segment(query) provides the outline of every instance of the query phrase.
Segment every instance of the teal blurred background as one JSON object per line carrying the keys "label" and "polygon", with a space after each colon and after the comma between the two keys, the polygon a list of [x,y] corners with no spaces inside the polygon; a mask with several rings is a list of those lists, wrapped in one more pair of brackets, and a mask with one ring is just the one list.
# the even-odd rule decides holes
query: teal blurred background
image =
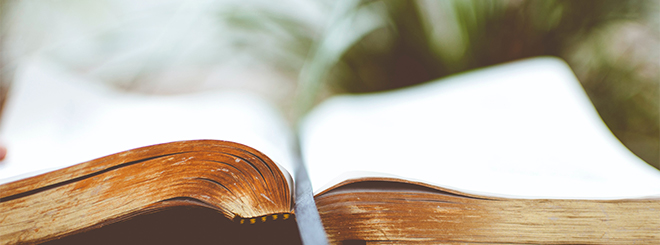
{"label": "teal blurred background", "polygon": [[384,91],[413,85],[477,68],[539,55],[559,56],[569,63],[606,124],[625,145],[649,164],[660,169],[660,1],[651,0],[633,1],[598,0],[566,1],[555,0],[541,1],[508,0],[492,1],[461,0],[449,1],[205,1],[191,3],[183,1],[126,1],[114,0],[92,1],[4,1],[0,4],[0,39],[2,87],[4,91],[11,86],[13,69],[22,62],[35,56],[53,61],[72,71],[132,93],[169,94],[214,89],[247,89],[262,95],[277,104],[293,124],[313,106],[333,94]]}

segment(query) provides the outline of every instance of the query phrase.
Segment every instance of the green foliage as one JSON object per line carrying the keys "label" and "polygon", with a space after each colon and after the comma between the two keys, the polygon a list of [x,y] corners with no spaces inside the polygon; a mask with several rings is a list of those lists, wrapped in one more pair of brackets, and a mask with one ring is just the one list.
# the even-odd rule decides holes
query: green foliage
{"label": "green foliage", "polygon": [[[660,2],[652,0],[627,1],[611,0],[550,0],[538,1],[508,0],[492,1],[470,0],[437,1],[429,0],[407,1],[373,1],[338,1],[325,29],[318,34],[308,35],[299,27],[305,24],[278,18],[252,19],[257,22],[280,24],[294,38],[285,40],[302,61],[299,67],[299,112],[303,113],[327,93],[362,93],[388,90],[426,82],[434,79],[477,68],[534,56],[547,55],[562,57],[571,65],[603,119],[614,133],[635,153],[656,168],[660,168],[660,121],[659,117],[660,59],[660,37],[657,14],[660,10]],[[263,24],[247,22],[249,29]]]}

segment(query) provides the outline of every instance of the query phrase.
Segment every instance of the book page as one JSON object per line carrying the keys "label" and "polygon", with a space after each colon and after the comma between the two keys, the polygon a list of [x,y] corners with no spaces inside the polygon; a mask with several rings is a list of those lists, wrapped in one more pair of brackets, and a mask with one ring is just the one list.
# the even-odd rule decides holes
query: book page
{"label": "book page", "polygon": [[303,160],[307,165],[314,190],[318,192],[345,179],[369,176],[396,176],[472,193],[508,197],[543,198],[604,199],[635,197],[660,196],[660,173],[632,153],[615,138],[600,118],[572,71],[563,61],[553,58],[534,58],[464,73],[413,87],[387,92],[364,95],[340,96],[327,100],[311,112],[303,122],[300,131],[301,148]]}
{"label": "book page", "polygon": [[6,159],[0,163],[0,184],[79,163],[122,151],[149,145],[182,140],[205,139],[214,139],[238,142],[257,149],[291,172],[293,161],[293,141],[289,127],[280,113],[266,101],[247,92],[231,91],[214,91],[180,95],[164,96],[128,94],[102,87],[100,82],[76,75],[43,60],[32,60],[19,67],[3,113],[0,136],[8,151]]}

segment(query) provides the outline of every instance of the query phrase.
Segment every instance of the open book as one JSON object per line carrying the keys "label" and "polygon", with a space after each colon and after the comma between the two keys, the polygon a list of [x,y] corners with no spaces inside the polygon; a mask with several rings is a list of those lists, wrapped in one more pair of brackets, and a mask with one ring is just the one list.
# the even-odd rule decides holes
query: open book
{"label": "open book", "polygon": [[[317,240],[306,238],[309,219],[318,214],[330,243],[372,242],[483,243],[586,243],[606,244],[647,243],[660,240],[660,173],[627,150],[605,127],[566,63],[553,58],[535,58],[474,71],[400,90],[366,95],[339,96],[325,101],[304,118],[299,129],[293,131],[273,106],[255,96],[236,92],[222,92],[164,97],[129,95],[94,86],[44,61],[33,61],[20,68],[3,117],[1,136],[10,151],[0,171],[0,243],[133,241],[198,242],[276,242],[297,243]],[[313,190],[317,213],[298,209]]]}

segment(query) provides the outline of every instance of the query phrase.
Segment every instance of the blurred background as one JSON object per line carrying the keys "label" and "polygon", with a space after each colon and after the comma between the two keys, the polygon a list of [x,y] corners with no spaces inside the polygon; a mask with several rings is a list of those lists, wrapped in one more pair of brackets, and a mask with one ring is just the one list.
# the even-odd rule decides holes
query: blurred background
{"label": "blurred background", "polygon": [[12,82],[14,70],[21,61],[36,57],[54,62],[71,71],[129,93],[158,94],[175,94],[214,89],[243,89],[257,93],[276,104],[294,125],[305,112],[324,99],[334,94],[375,92],[405,87],[477,68],[539,55],[558,56],[569,63],[603,119],[615,135],[630,149],[649,164],[660,169],[660,1],[652,0],[631,1],[605,0],[563,1],[559,0],[535,1],[513,0],[486,1],[478,0],[434,1],[305,1],[301,0],[273,1],[186,1],[178,0],[156,1],[100,0],[19,1],[0,0],[0,86],[3,102]]}

